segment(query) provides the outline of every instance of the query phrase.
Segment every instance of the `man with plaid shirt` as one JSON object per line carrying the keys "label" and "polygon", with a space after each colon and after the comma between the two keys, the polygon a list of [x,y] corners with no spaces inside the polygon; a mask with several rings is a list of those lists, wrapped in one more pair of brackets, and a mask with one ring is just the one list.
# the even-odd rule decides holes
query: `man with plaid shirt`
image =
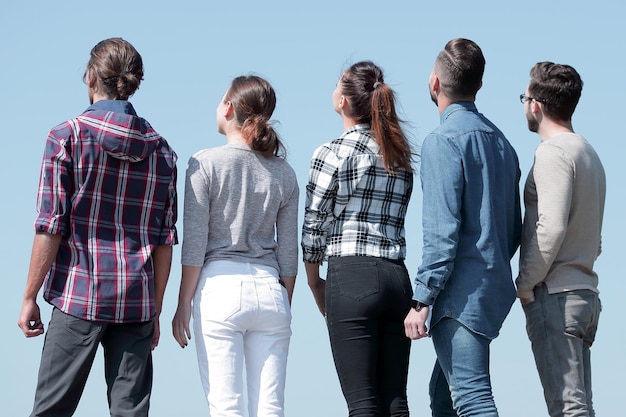
{"label": "man with plaid shirt", "polygon": [[44,299],[54,306],[43,349],[34,407],[31,416],[69,416],[73,414],[81,397],[98,345],[102,343],[105,359],[105,372],[111,416],[147,416],[152,382],[151,352],[159,341],[159,315],[172,259],[172,245],[176,244],[176,155],[163,138],[143,119],[138,116],[128,99],[137,89],[143,77],[142,58],[131,44],[119,38],[103,40],[93,48],[84,78],[88,88],[91,106],[82,114],[53,128],[47,139],[40,178],[34,240],[23,305],[18,324],[27,338],[37,336],[44,332],[36,297],[42,285]]}

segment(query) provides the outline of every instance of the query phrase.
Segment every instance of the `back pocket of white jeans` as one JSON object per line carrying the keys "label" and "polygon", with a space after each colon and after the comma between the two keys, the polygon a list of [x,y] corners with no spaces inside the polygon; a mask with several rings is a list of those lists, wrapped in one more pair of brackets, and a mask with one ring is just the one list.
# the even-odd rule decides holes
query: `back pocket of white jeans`
{"label": "back pocket of white jeans", "polygon": [[225,321],[241,310],[241,300],[242,282],[236,278],[231,282],[227,280],[219,280],[212,281],[210,278],[205,280],[204,285],[200,292],[200,297],[194,301],[199,302],[199,306],[203,320]]}

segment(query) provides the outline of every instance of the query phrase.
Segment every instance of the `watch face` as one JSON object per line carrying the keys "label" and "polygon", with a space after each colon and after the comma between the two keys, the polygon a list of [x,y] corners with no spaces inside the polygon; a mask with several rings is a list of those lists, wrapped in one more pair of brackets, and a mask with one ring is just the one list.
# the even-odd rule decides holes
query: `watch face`
{"label": "watch face", "polygon": [[417,311],[419,312],[422,308],[427,307],[429,306],[416,300],[411,300],[411,307]]}

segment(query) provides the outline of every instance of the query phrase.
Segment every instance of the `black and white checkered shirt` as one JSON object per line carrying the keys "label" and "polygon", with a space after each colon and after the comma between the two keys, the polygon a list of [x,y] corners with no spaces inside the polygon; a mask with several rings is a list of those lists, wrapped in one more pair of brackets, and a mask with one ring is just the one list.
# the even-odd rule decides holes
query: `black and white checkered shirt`
{"label": "black and white checkered shirt", "polygon": [[302,237],[303,258],[305,262],[319,263],[331,256],[368,256],[392,259],[404,259],[406,251],[404,221],[413,186],[413,174],[405,169],[399,169],[397,174],[391,175],[384,168],[380,148],[371,135],[370,127],[366,124],[359,124],[352,127],[342,134],[340,138],[317,148],[312,157],[308,183],[306,189],[306,203]]}

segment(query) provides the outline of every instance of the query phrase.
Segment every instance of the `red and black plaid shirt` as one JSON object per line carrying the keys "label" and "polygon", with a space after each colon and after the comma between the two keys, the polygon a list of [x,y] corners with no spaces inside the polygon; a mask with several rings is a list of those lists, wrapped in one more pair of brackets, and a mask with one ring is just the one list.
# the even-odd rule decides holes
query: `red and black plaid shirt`
{"label": "red and black plaid shirt", "polygon": [[44,299],[68,314],[91,321],[121,322],[138,322],[150,320],[155,314],[152,254],[155,247],[161,245],[173,245],[177,243],[176,223],[176,155],[163,138],[143,119],[137,116],[131,104],[125,101],[102,100],[91,106],[85,113],[52,129],[47,139],[43,161],[37,202],[38,216],[35,222],[35,230],[63,236],[59,251],[44,284]]}

